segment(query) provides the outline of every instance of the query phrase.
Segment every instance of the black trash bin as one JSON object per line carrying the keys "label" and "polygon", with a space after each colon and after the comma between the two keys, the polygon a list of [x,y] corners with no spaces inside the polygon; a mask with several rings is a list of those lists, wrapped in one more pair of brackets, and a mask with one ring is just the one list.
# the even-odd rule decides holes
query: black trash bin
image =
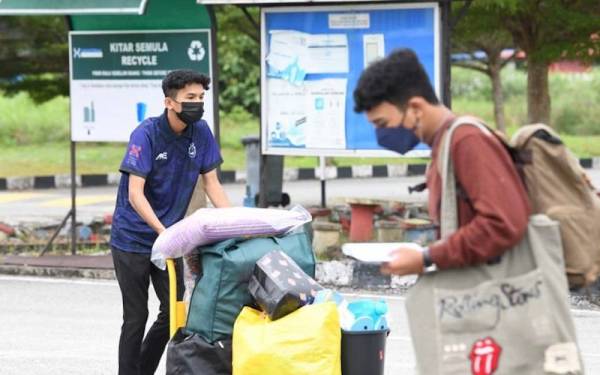
{"label": "black trash bin", "polygon": [[265,190],[266,206],[287,206],[290,202],[290,196],[286,193],[282,192],[283,183],[284,157],[277,155],[261,155],[260,144],[260,138],[257,136],[249,136],[240,140],[246,149],[247,180],[246,189],[246,197],[244,200],[244,206],[257,207],[259,203],[260,177],[262,173],[266,182]]}
{"label": "black trash bin", "polygon": [[385,349],[387,337],[389,334],[389,330],[357,331],[346,331],[342,330],[342,346],[341,351],[342,375],[384,375],[385,360]]}

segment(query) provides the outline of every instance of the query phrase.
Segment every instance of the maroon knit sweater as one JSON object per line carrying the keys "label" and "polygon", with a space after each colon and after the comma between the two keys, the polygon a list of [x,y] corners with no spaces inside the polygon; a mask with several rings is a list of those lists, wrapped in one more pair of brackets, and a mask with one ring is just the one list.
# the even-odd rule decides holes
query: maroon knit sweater
{"label": "maroon knit sweater", "polygon": [[[462,126],[455,131],[452,139],[451,152],[457,182],[463,193],[458,199],[459,229],[446,240],[437,242],[430,247],[431,256],[434,263],[441,269],[467,266],[485,262],[500,255],[518,243],[523,237],[527,228],[530,211],[526,190],[510,157],[499,140],[492,136],[487,135],[474,126]],[[441,137],[448,128],[453,119],[449,119],[435,134],[433,142],[431,163],[427,173],[427,182],[429,193],[429,215],[439,224],[441,201],[441,177],[437,167]]]}

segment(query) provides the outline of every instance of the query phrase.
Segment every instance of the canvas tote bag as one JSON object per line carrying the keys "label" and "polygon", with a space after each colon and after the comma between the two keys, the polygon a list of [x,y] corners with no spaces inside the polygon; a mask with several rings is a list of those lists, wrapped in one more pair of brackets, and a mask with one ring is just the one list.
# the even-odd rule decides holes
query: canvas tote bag
{"label": "canvas tote bag", "polygon": [[[568,302],[568,293],[559,228],[557,223],[544,215],[535,215],[530,217],[526,235],[518,245],[504,253],[498,263],[438,271],[421,275],[409,292],[406,303],[411,334],[420,375],[493,375],[583,374],[583,370]],[[458,227],[456,184],[450,153],[451,135],[461,125],[475,125],[492,137],[490,131],[482,125],[466,118],[458,118],[447,131],[441,149],[443,186],[442,191],[441,229],[442,239],[449,237]]]}

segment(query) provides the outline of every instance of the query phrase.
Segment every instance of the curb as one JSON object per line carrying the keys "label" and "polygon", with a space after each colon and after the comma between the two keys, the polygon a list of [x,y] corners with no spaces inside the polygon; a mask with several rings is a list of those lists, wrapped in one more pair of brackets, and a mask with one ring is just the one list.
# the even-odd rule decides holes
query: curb
{"label": "curb", "polygon": [[[421,176],[425,174],[427,164],[390,164],[386,165],[367,165],[335,167],[331,166],[325,168],[325,178],[329,180],[336,179],[368,178],[377,177],[396,177]],[[52,175],[50,176],[33,176],[0,178],[0,191],[64,188],[70,187],[71,175]],[[106,174],[77,175],[75,181],[77,187],[117,186],[120,179],[120,173],[110,173]],[[312,180],[321,179],[321,168],[284,168],[283,181]],[[246,171],[225,171],[220,171],[219,176],[222,183],[246,183],[247,175]],[[600,157],[579,159],[580,165],[585,169],[600,169]]]}
{"label": "curb", "polygon": [[[416,276],[401,277],[393,276],[393,277],[381,275],[378,266],[361,264],[352,260],[343,260],[341,261],[318,261],[316,265],[316,279],[321,285],[334,288],[347,289],[376,290],[389,290],[406,291],[416,280]],[[19,276],[55,277],[66,278],[78,278],[112,280],[116,279],[113,268],[58,267],[39,265],[17,264],[0,264],[0,274]]]}
{"label": "curb", "polygon": [[114,270],[110,269],[73,268],[63,268],[38,266],[18,265],[0,265],[0,274],[16,276],[27,276],[48,277],[71,278],[101,279],[106,280],[114,280],[115,278]]}

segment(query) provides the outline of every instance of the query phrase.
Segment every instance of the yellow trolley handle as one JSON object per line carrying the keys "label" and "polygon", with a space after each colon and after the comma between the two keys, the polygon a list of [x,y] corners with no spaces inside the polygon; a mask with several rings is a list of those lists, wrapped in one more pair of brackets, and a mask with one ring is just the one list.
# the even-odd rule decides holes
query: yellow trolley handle
{"label": "yellow trolley handle", "polygon": [[170,337],[173,337],[179,327],[183,327],[185,325],[186,315],[186,306],[184,301],[177,301],[177,277],[175,267],[175,259],[166,259],[169,281],[169,327]]}

